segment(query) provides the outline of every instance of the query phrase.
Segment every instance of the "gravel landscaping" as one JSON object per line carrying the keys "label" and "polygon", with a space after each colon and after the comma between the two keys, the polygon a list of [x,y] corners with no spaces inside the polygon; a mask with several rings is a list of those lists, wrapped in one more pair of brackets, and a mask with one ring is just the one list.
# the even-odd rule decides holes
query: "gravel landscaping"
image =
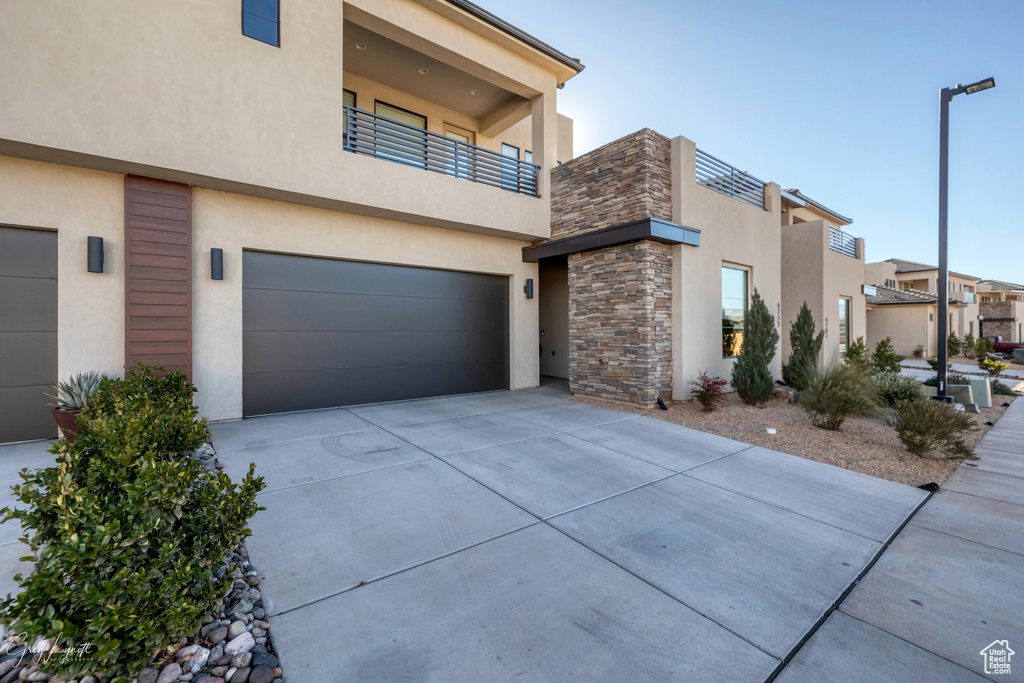
{"label": "gravel landscaping", "polygon": [[[197,633],[156,656],[151,665],[139,674],[133,683],[285,683],[285,679],[270,638],[270,624],[262,602],[258,572],[249,559],[244,541],[226,557],[220,576],[234,563],[232,590]],[[38,661],[42,656],[88,659],[88,650],[64,652],[53,650],[53,642],[42,640],[29,644],[20,641],[16,624],[5,631],[0,647],[0,683],[12,683],[16,681],[35,681],[55,683],[104,683],[108,679],[89,675],[73,679],[54,677],[38,670]],[[207,443],[193,455],[209,469],[222,469],[212,445]],[[81,649],[84,644],[74,644]]]}
{"label": "gravel landscaping", "polygon": [[[733,439],[901,483],[914,486],[933,482],[941,484],[957,469],[958,461],[916,456],[908,452],[899,440],[893,427],[878,418],[848,417],[841,431],[829,431],[813,426],[805,408],[790,402],[788,395],[774,397],[766,407],[754,407],[743,404],[734,394],[730,394],[723,405],[713,412],[706,414],[696,402],[672,401],[667,404],[668,410],[648,409],[636,405],[586,397],[574,397],[570,400],[609,407],[671,422]],[[994,396],[992,409],[970,416],[979,429],[965,435],[965,440],[972,448],[989,428],[985,422],[996,422],[1006,409],[1002,404],[1014,401],[1014,397]],[[766,433],[768,428],[775,428],[776,434]]]}

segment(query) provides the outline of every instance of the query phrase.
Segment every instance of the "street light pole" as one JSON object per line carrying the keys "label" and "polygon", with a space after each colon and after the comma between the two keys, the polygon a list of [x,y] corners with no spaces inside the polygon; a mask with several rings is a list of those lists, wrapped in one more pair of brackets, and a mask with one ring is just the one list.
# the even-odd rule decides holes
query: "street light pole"
{"label": "street light pole", "polygon": [[939,216],[938,275],[938,308],[937,335],[938,359],[936,400],[951,402],[952,398],[947,395],[948,355],[948,321],[949,317],[948,290],[949,277],[948,266],[948,158],[949,104],[953,97],[961,93],[972,94],[995,86],[994,78],[989,78],[967,86],[958,85],[952,88],[943,88],[940,92]]}

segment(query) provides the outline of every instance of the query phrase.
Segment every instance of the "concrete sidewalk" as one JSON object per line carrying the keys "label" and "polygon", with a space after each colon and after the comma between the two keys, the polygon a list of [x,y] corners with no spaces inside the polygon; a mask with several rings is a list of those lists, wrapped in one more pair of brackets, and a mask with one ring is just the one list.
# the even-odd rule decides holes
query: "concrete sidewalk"
{"label": "concrete sidewalk", "polygon": [[941,490],[926,503],[839,608],[809,640],[780,675],[777,681],[830,681],[855,678],[859,681],[925,680],[958,681],[983,680],[986,662],[980,651],[995,641],[1005,640],[1021,659],[1011,658],[1012,673],[992,677],[1002,681],[1024,681],[1024,473],[1024,399],[1017,399],[975,449],[981,460],[962,464]]}

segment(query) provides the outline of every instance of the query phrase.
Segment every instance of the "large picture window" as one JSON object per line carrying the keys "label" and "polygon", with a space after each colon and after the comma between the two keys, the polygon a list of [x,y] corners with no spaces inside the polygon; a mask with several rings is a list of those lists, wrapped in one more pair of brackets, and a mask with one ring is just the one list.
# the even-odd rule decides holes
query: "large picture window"
{"label": "large picture window", "polygon": [[839,352],[841,357],[845,357],[850,344],[850,329],[851,325],[850,320],[851,299],[844,297],[840,297],[838,301],[839,335]]}
{"label": "large picture window", "polygon": [[738,267],[722,266],[722,351],[723,357],[731,357],[738,356],[742,348],[744,328],[744,318],[748,305],[748,271]]}

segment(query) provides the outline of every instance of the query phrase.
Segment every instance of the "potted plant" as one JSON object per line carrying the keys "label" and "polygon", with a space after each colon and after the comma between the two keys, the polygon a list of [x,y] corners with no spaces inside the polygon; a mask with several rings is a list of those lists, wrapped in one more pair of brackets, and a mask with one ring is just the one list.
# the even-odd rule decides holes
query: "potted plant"
{"label": "potted plant", "polygon": [[78,373],[67,381],[60,382],[55,386],[56,394],[47,396],[55,400],[54,407],[51,412],[57,425],[60,429],[64,439],[70,441],[78,430],[77,417],[80,412],[87,407],[89,398],[99,387],[100,380],[105,376],[98,372]]}

